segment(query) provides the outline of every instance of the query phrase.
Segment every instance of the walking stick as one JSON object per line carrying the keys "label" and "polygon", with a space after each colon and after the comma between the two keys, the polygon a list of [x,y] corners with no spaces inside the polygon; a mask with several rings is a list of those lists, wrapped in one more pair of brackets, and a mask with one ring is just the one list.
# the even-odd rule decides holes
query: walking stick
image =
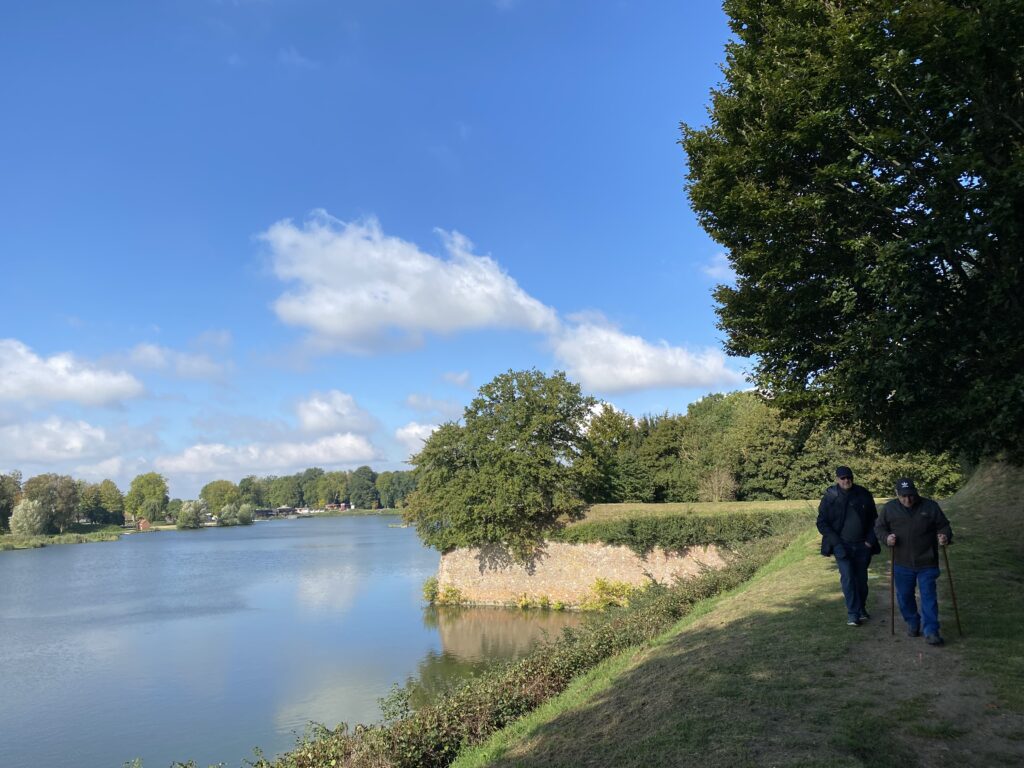
{"label": "walking stick", "polygon": [[962,638],[963,634],[958,607],[954,585],[948,558],[947,545],[943,544],[941,547],[943,554],[945,566],[950,586],[951,595],[959,634]]}
{"label": "walking stick", "polygon": [[891,618],[890,623],[891,631],[891,635],[895,635],[895,603],[894,580],[894,547],[890,546],[890,570],[889,575],[890,597]]}

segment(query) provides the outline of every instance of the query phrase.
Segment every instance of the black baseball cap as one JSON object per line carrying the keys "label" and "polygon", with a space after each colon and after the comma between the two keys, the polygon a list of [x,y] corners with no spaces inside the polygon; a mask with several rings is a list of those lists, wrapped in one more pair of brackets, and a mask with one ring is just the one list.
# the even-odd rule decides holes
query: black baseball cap
{"label": "black baseball cap", "polygon": [[909,478],[901,478],[896,483],[895,489],[897,496],[904,496],[919,495],[913,481]]}
{"label": "black baseball cap", "polygon": [[838,466],[836,469],[835,474],[837,478],[853,478],[853,473],[850,467],[844,466]]}

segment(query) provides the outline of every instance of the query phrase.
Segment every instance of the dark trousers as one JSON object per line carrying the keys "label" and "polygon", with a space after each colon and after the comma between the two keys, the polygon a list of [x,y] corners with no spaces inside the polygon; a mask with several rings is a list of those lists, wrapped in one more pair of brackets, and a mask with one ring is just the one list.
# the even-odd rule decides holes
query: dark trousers
{"label": "dark trousers", "polygon": [[847,558],[836,558],[836,562],[840,575],[840,580],[849,619],[857,621],[864,612],[868,595],[868,569],[872,556],[870,549],[861,542],[856,543],[843,543],[847,553]]}

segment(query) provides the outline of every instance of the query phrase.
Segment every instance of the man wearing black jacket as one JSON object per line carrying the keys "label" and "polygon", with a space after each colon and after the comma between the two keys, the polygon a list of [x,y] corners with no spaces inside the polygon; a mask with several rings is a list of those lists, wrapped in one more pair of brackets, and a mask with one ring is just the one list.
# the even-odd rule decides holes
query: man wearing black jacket
{"label": "man wearing black jacket", "polygon": [[872,495],[864,488],[853,483],[853,473],[849,467],[841,466],[836,469],[836,483],[827,490],[818,507],[817,528],[822,535],[821,552],[823,556],[834,555],[840,575],[840,582],[846,605],[848,626],[858,626],[870,617],[866,609],[868,590],[868,569],[872,555],[881,551],[874,528],[877,512]]}
{"label": "man wearing black jacket", "polygon": [[[951,543],[953,534],[948,520],[937,503],[930,499],[919,496],[911,478],[901,478],[896,485],[897,498],[886,503],[875,527],[877,538],[893,548],[894,565],[893,574],[897,602],[911,637],[917,637],[923,631],[929,645],[943,645],[943,640],[939,633],[938,607],[936,585],[939,574],[938,547]],[[919,589],[921,597],[920,614],[915,596],[915,586]]]}

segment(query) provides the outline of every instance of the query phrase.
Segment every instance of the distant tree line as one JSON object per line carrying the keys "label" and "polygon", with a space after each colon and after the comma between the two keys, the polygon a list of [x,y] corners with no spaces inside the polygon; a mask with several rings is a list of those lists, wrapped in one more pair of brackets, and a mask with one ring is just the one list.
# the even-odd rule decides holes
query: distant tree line
{"label": "distant tree line", "polygon": [[196,500],[170,499],[166,478],[155,472],[140,474],[133,479],[126,495],[109,478],[97,484],[50,472],[24,480],[18,470],[0,475],[0,529],[24,535],[61,534],[74,524],[122,524],[145,519],[153,524],[172,521],[182,528],[196,528],[211,519],[221,525],[245,525],[251,523],[255,509],[271,507],[322,507],[343,503],[365,509],[402,507],[415,485],[412,471],[374,472],[368,465],[352,471],[328,471],[313,467],[289,476],[245,477],[237,484],[229,480],[216,480],[206,484]]}

